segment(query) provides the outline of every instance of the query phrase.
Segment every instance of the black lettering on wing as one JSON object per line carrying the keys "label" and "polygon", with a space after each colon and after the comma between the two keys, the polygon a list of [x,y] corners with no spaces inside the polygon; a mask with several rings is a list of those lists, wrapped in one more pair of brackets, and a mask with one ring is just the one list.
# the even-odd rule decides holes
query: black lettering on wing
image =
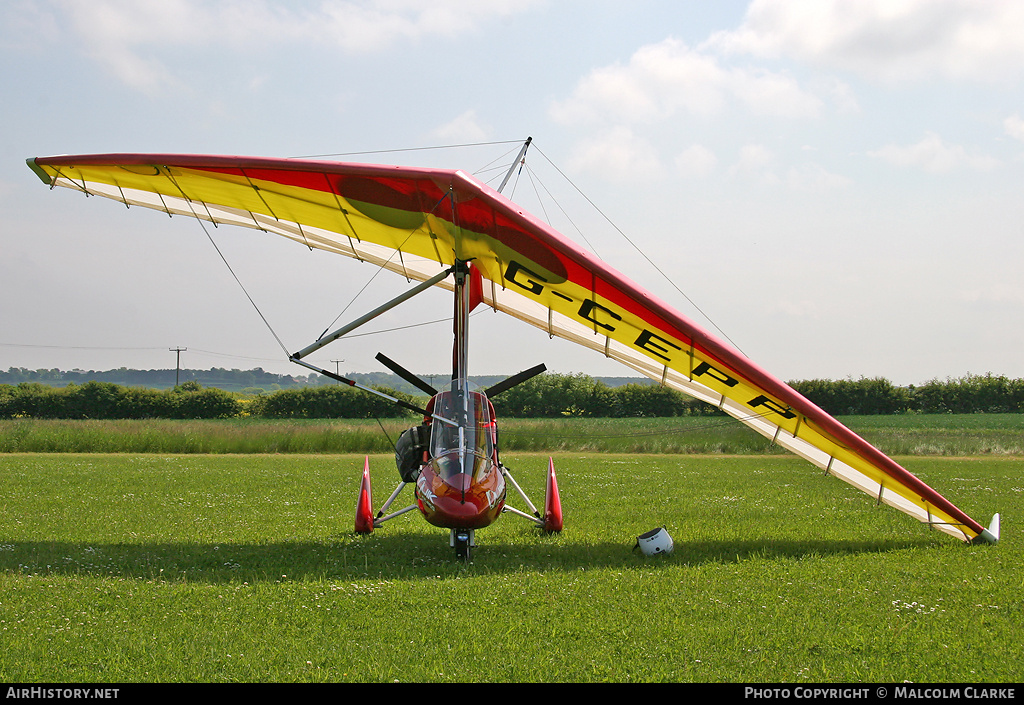
{"label": "black lettering on wing", "polygon": [[782,416],[787,419],[795,418],[796,414],[790,409],[781,405],[773,400],[764,395],[759,395],[748,402],[749,407],[756,408],[762,406],[773,412]]}
{"label": "black lettering on wing", "polygon": [[615,330],[615,327],[611,325],[598,320],[596,317],[596,311],[603,311],[615,321],[621,321],[622,317],[618,314],[610,309],[590,299],[585,299],[582,303],[578,313],[580,317],[589,321],[599,327],[610,332]]}
{"label": "black lettering on wing", "polygon": [[634,344],[643,350],[656,356],[669,363],[672,359],[666,354],[671,352],[669,348],[677,350],[683,349],[649,330],[645,329],[639,335]]}
{"label": "black lettering on wing", "polygon": [[724,384],[729,387],[733,387],[737,385],[738,381],[727,374],[710,365],[708,362],[702,362],[693,369],[693,376],[702,376],[706,375]]}
{"label": "black lettering on wing", "polygon": [[513,260],[509,262],[505,275],[506,279],[526,291],[535,295],[539,295],[544,289],[542,282],[547,283],[546,279],[517,262]]}

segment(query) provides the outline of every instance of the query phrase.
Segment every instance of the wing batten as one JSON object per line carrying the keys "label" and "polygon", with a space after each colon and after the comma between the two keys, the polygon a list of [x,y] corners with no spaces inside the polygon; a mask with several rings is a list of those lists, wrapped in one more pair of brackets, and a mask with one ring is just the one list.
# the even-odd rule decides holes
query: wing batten
{"label": "wing batten", "polygon": [[58,185],[136,205],[222,224],[238,225],[281,235],[309,247],[337,253],[384,267],[411,280],[425,281],[452,264],[454,258],[471,259],[491,286],[483,289],[483,302],[555,336],[588,347],[660,383],[719,407],[770,440],[870,495],[944,531],[971,540],[986,531],[940,495],[799,394],[629,280],[487,186],[460,171],[261,158],[190,155],[135,155],[127,154],[28,159],[29,167],[51,188]]}

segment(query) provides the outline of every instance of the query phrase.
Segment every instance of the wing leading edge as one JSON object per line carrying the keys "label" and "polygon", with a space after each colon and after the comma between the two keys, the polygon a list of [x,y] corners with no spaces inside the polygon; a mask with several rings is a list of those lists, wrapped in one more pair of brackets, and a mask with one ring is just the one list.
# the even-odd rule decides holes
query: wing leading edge
{"label": "wing leading edge", "polygon": [[658,382],[716,406],[773,441],[877,499],[961,540],[998,541],[998,514],[988,530],[928,486],[787,385],[489,187],[460,171],[283,159],[193,155],[110,154],[28,159],[28,164],[45,183],[179,215],[273,232],[306,245],[377,264],[413,280],[425,281],[460,260],[471,260],[485,281],[483,302],[547,332],[611,357]]}

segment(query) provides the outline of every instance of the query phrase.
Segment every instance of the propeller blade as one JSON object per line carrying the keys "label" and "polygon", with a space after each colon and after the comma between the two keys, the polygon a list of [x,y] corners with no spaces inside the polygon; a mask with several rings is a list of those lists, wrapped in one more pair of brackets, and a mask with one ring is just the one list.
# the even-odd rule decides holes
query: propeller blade
{"label": "propeller blade", "polygon": [[377,353],[376,359],[387,367],[393,372],[403,379],[429,395],[433,396],[438,393],[436,389],[425,381],[407,370],[381,353]]}
{"label": "propeller blade", "polygon": [[488,398],[493,397],[547,370],[543,363],[517,374],[488,388],[485,393]]}

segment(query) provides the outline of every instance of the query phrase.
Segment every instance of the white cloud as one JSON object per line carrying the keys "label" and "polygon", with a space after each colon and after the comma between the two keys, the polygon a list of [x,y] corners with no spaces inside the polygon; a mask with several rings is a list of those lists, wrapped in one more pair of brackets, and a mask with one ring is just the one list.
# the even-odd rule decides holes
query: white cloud
{"label": "white cloud", "polygon": [[52,8],[36,0],[9,0],[0,7],[0,49],[12,49],[26,54],[38,49],[42,43],[58,41],[61,36],[58,19]]}
{"label": "white cloud", "polygon": [[716,168],[718,160],[713,151],[701,145],[694,144],[687,148],[676,157],[675,162],[676,169],[681,175],[689,177],[700,177],[708,175]]}
{"label": "white cloud", "polygon": [[948,78],[983,80],[1019,78],[1024,72],[1024,3],[1014,0],[784,0],[754,0],[740,29],[715,33],[704,46],[715,50],[771,57],[786,57],[848,70],[878,78],[894,80],[939,76]]}
{"label": "white cloud", "polygon": [[650,180],[658,177],[663,171],[657,152],[648,142],[634,135],[627,127],[617,127],[599,136],[583,140],[575,149],[568,164],[575,170],[600,172],[609,175],[609,180],[620,181]]}
{"label": "white cloud", "polygon": [[787,74],[759,68],[740,68],[724,66],[717,57],[693,50],[679,40],[667,39],[658,43],[645,46],[636,51],[626,65],[616,64],[596,69],[580,81],[569,98],[553,106],[552,115],[557,121],[567,124],[596,121],[633,124],[664,120],[682,112],[705,117],[721,114],[731,103],[741,105],[754,114],[781,117],[816,117],[824,104],[818,97],[802,89],[796,80]]}
{"label": "white cloud", "polygon": [[489,135],[489,129],[481,125],[475,110],[468,110],[455,118],[432,131],[431,136],[441,140],[449,140],[461,143],[486,140]]}
{"label": "white cloud", "polygon": [[748,144],[741,147],[737,161],[728,170],[729,176],[751,179],[765,185],[785,187],[792,190],[813,193],[822,193],[844,187],[852,182],[848,178],[828,171],[817,163],[807,162],[787,167],[773,151],[761,144]]}
{"label": "white cloud", "polygon": [[1004,127],[1007,135],[1019,140],[1024,141],[1024,119],[1021,118],[1019,114],[1015,114],[1004,119]]}
{"label": "white cloud", "polygon": [[945,144],[937,134],[928,132],[920,142],[908,146],[888,145],[867,154],[899,167],[916,167],[931,173],[947,173],[963,168],[982,171],[994,168],[999,164],[998,160],[988,156],[968,152],[963,146]]}
{"label": "white cloud", "polygon": [[481,24],[495,17],[504,17],[524,11],[537,4],[532,0],[517,2],[510,0],[491,0],[484,2],[469,0],[435,0],[428,2],[413,0],[330,0],[320,4],[320,12],[309,13],[297,21],[306,36],[316,37],[320,41],[329,41],[348,51],[380,51],[399,41],[433,36],[450,37],[462,35],[479,28]]}
{"label": "white cloud", "polygon": [[1010,305],[1016,307],[1024,306],[1024,290],[1018,282],[993,282],[981,288],[966,290],[960,290],[956,295],[958,300],[973,304],[986,305]]}
{"label": "white cloud", "polygon": [[846,83],[834,77],[820,77],[812,81],[816,92],[828,97],[838,113],[843,114],[861,113],[861,108],[852,88]]}
{"label": "white cloud", "polygon": [[816,193],[822,193],[847,186],[851,181],[846,177],[829,172],[819,165],[812,163],[807,163],[790,168],[787,172],[785,182],[788,187],[795,190]]}
{"label": "white cloud", "polygon": [[730,174],[734,176],[759,176],[768,181],[778,181],[777,176],[768,169],[776,159],[773,152],[762,145],[751,144],[741,147],[738,161],[730,169]]}
{"label": "white cloud", "polygon": [[456,37],[475,30],[489,20],[523,12],[537,4],[536,0],[492,0],[483,3],[470,0],[438,0],[428,3],[413,0],[327,0],[307,7],[259,0],[236,1],[166,0],[54,0],[56,11],[68,19],[68,31],[85,45],[86,53],[128,86],[150,93],[179,84],[179,79],[159,56],[168,48],[228,45],[235,49],[282,43],[319,45],[349,53],[369,53],[385,51],[396,43],[434,37]]}

